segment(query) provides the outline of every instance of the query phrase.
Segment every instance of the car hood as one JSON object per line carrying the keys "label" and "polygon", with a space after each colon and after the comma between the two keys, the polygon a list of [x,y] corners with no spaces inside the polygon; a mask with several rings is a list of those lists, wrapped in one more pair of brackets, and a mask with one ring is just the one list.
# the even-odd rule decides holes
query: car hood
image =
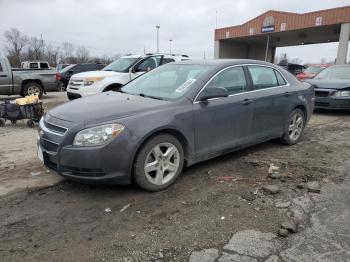
{"label": "car hood", "polygon": [[334,89],[342,89],[349,88],[350,86],[350,80],[336,79],[311,79],[305,81],[313,85],[314,85],[315,88]]}
{"label": "car hood", "polygon": [[127,117],[140,113],[146,112],[150,110],[155,110],[159,108],[167,106],[172,102],[133,95],[126,94],[110,91],[102,94],[78,99],[64,104],[49,111],[50,116],[63,120],[71,122],[83,123],[86,125],[100,123]]}
{"label": "car hood", "polygon": [[76,74],[73,75],[72,78],[79,78],[96,77],[106,77],[115,76],[124,75],[128,73],[124,73],[112,71],[90,71],[88,72],[84,72]]}

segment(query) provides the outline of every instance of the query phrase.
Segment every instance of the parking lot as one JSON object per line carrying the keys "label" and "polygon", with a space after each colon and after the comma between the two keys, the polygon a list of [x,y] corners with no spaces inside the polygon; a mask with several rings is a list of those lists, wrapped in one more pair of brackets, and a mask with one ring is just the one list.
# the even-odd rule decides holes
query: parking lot
{"label": "parking lot", "polygon": [[[311,181],[318,182],[324,187],[332,186],[342,188],[345,176],[350,170],[350,114],[346,112],[315,112],[305,132],[301,142],[296,145],[288,147],[273,141],[223,156],[191,167],[185,170],[175,185],[162,192],[148,193],[134,186],[90,186],[63,180],[52,171],[48,171],[36,158],[36,129],[31,129],[21,122],[14,125],[7,123],[5,127],[0,127],[0,156],[2,160],[0,166],[0,256],[5,261],[187,261],[192,253],[192,259],[196,259],[194,251],[210,248],[224,252],[223,247],[230,239],[234,233],[250,229],[277,234],[281,222],[289,219],[291,210],[288,206],[280,208],[275,204],[280,201],[291,202],[298,197],[307,196],[316,203],[317,193],[307,193],[308,189],[301,185]],[[47,110],[67,101],[65,93],[49,93],[43,100]],[[293,247],[293,243],[282,240],[281,248],[275,254],[287,261],[299,261],[293,252],[286,249]],[[300,221],[298,232],[313,226],[312,214],[320,211],[315,203],[315,209]],[[281,177],[274,179],[268,177],[268,171],[271,164],[278,167]],[[279,186],[280,193],[272,194],[261,188],[270,184]],[[345,236],[339,241],[348,255],[349,238]],[[339,253],[338,246],[334,245],[332,250],[323,250],[318,253]],[[350,228],[343,228],[346,233]],[[337,235],[333,239],[337,243]]]}

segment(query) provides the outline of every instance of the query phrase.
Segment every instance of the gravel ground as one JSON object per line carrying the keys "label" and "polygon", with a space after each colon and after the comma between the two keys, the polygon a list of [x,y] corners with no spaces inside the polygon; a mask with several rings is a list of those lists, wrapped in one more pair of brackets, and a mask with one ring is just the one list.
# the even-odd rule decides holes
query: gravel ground
{"label": "gravel ground", "polygon": [[[36,131],[19,124],[15,126],[9,125],[0,129],[0,156],[2,160],[0,168],[0,184],[12,185],[11,190],[4,190],[0,200],[0,253],[1,261],[187,261],[193,251],[209,248],[219,248],[227,244],[234,233],[252,229],[262,232],[277,233],[281,224],[289,215],[275,207],[275,200],[298,196],[299,192],[296,186],[307,181],[319,181],[323,183],[341,183],[345,170],[345,161],[349,159],[350,114],[321,112],[314,115],[300,143],[290,147],[274,142],[265,143],[199,164],[185,170],[175,185],[162,192],[154,193],[147,193],[133,186],[113,187],[84,185],[62,180],[54,172],[47,173],[36,158]],[[52,93],[44,101],[49,108],[65,100],[64,93]],[[277,166],[282,177],[276,180],[267,177],[270,164]],[[264,192],[261,187],[271,184],[280,186],[281,192],[275,195]],[[42,172],[37,176],[33,176],[30,172]],[[252,197],[251,201],[243,200],[248,196]],[[51,183],[39,184],[46,179]]]}

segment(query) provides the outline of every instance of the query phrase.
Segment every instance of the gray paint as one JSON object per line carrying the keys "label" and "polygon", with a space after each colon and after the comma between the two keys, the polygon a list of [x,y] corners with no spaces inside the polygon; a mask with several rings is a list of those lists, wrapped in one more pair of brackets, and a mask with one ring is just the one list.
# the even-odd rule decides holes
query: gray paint
{"label": "gray paint", "polygon": [[[299,82],[289,73],[283,69],[268,63],[251,60],[228,60],[196,61],[192,60],[176,64],[210,64],[214,67],[208,73],[197,80],[186,96],[174,101],[163,101],[120,93],[109,92],[67,103],[52,110],[46,115],[45,120],[53,124],[66,127],[68,131],[63,137],[46,130],[43,118],[40,125],[44,132],[39,142],[42,147],[44,138],[59,145],[57,152],[45,154],[46,164],[53,163],[61,175],[81,181],[90,182],[98,181],[108,183],[114,182],[123,183],[129,183],[135,155],[142,144],[151,136],[159,132],[169,132],[173,134],[180,140],[184,147],[187,166],[247,146],[282,136],[288,114],[296,107],[301,106],[306,114],[307,121],[310,117],[313,109],[313,90],[309,84]],[[228,67],[245,65],[254,64],[272,67],[280,71],[288,82],[285,86],[256,90],[250,85],[248,92],[227,97],[212,99],[205,101],[200,101],[196,99],[209,80],[222,70]],[[72,146],[72,142],[77,132],[85,128],[106,123],[122,123],[126,128],[119,137],[111,141],[108,145],[86,148]],[[100,177],[88,176],[75,172],[77,168],[89,171],[98,169],[105,173]],[[252,99],[252,103],[244,104],[246,98]]]}

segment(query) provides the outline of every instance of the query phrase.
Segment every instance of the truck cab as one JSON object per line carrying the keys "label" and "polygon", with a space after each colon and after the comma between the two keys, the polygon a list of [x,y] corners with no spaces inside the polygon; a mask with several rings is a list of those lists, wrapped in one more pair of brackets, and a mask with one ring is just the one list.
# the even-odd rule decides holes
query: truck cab
{"label": "truck cab", "polygon": [[189,60],[188,56],[184,55],[160,54],[148,54],[144,55],[130,55],[121,57],[104,68],[100,71],[94,71],[75,74],[71,77],[67,87],[67,95],[70,100],[86,96],[93,95],[103,92],[113,90],[117,90],[130,81],[143,74],[157,67],[170,62]]}
{"label": "truck cab", "polygon": [[0,56],[0,95],[6,95],[10,94],[12,87],[12,83],[13,81],[11,67],[7,59],[3,57]]}

